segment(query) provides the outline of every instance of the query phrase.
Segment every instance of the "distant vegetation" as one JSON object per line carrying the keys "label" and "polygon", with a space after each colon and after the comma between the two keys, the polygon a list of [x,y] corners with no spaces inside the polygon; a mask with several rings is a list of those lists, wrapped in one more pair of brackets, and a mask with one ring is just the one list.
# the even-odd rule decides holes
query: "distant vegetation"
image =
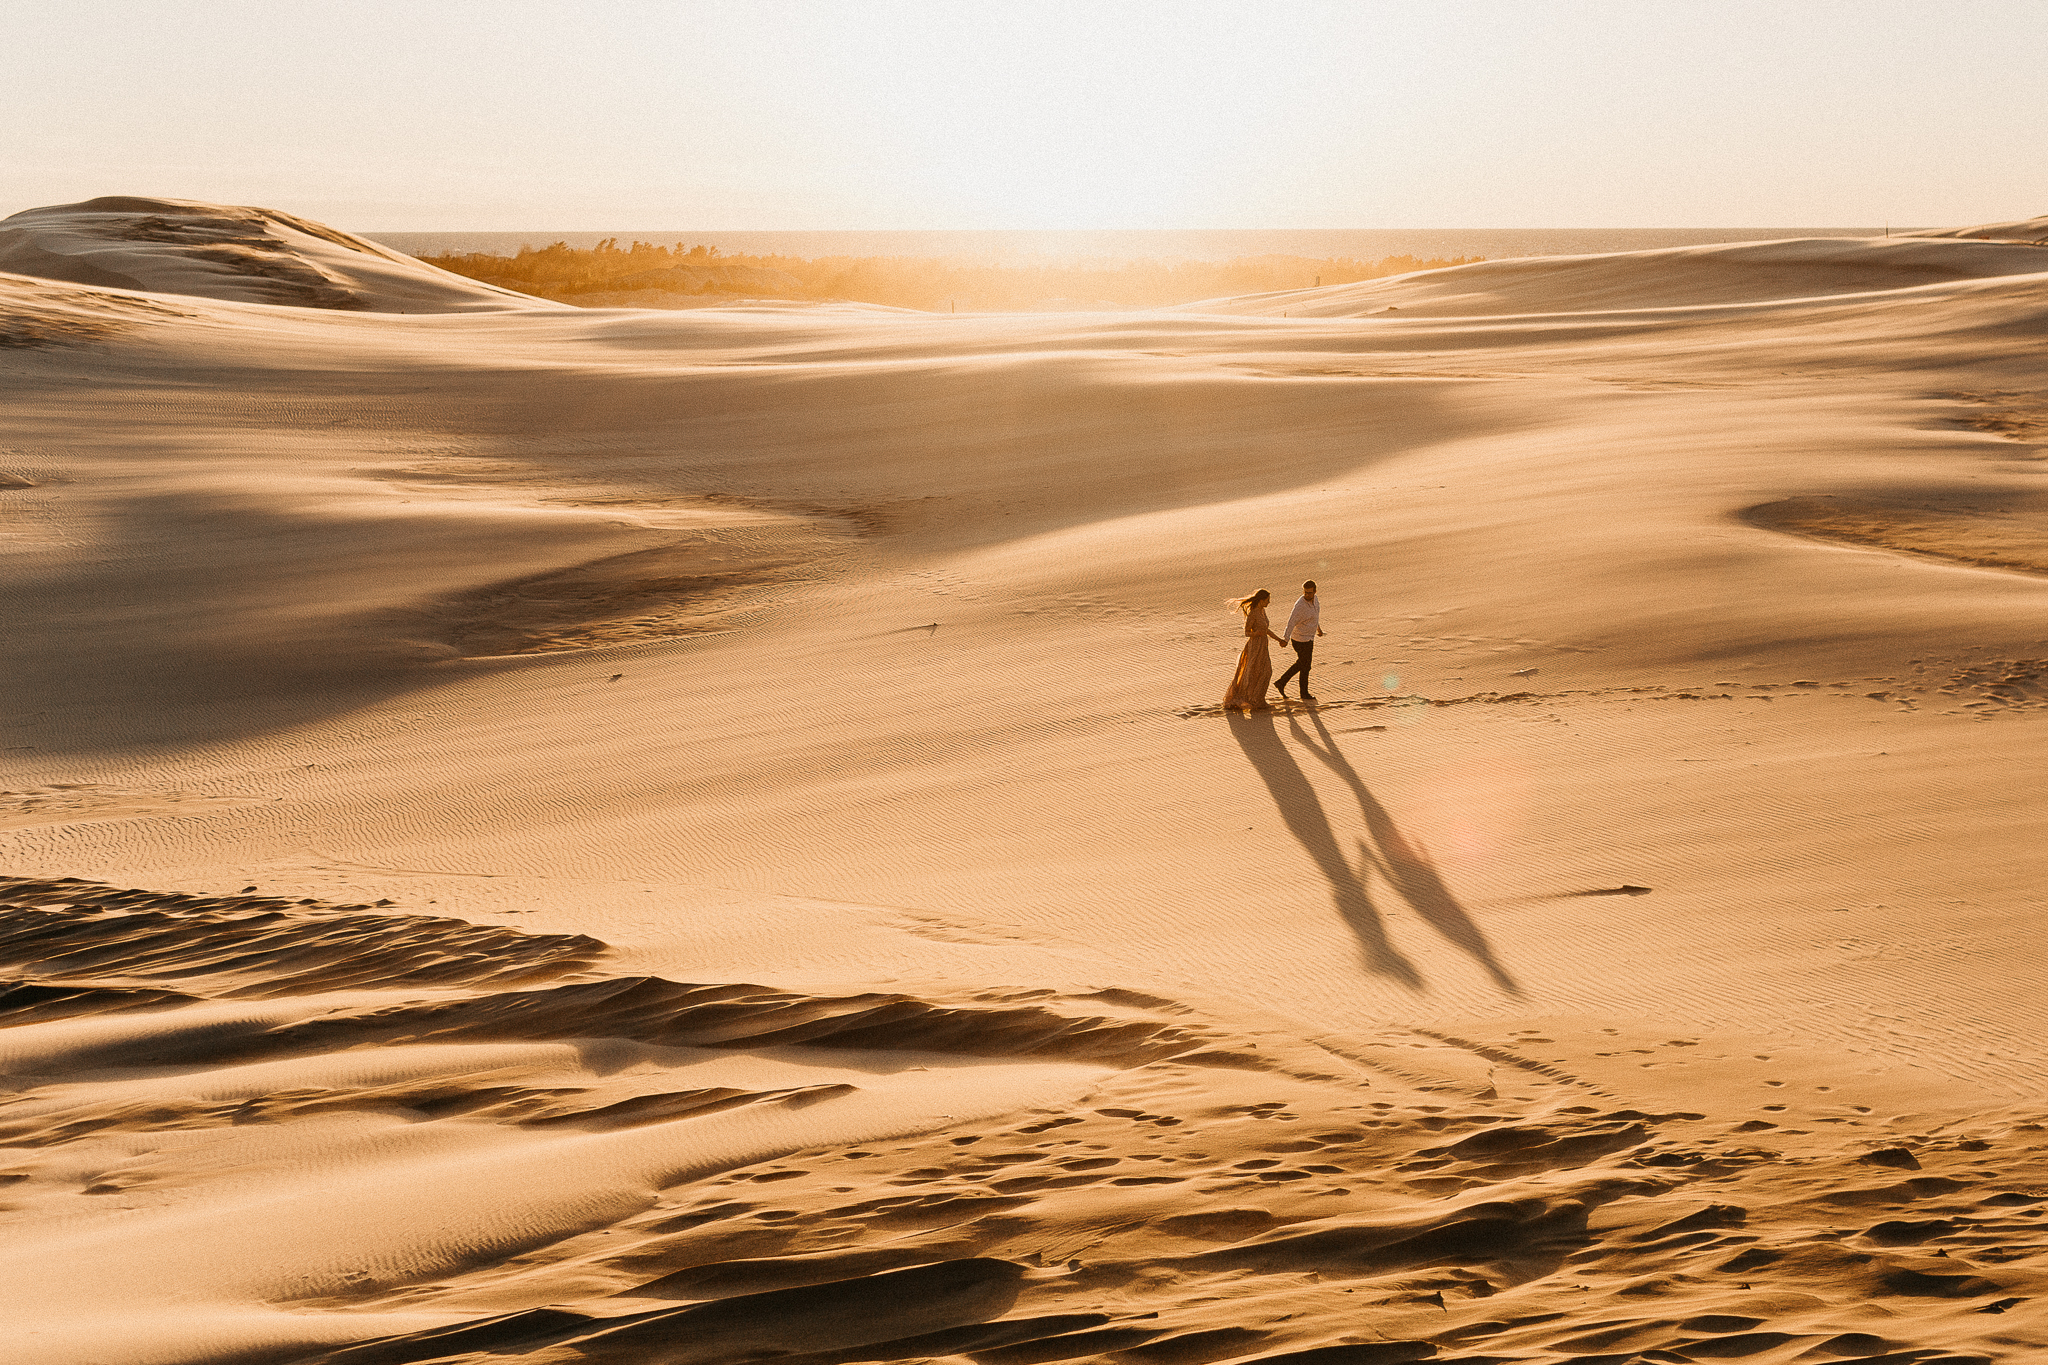
{"label": "distant vegetation", "polygon": [[514,256],[471,253],[424,257],[428,263],[464,276],[546,298],[588,306],[708,304],[739,297],[851,301],[933,311],[1023,310],[1152,307],[1226,296],[1341,284],[1475,262],[1483,257],[1354,259],[1264,255],[1217,261],[1092,260],[1042,264],[1007,264],[948,257],[827,257],[811,259],[778,255],[722,255],[716,247],[635,243],[622,249],[614,237],[585,250],[559,242],[542,249],[523,248]]}

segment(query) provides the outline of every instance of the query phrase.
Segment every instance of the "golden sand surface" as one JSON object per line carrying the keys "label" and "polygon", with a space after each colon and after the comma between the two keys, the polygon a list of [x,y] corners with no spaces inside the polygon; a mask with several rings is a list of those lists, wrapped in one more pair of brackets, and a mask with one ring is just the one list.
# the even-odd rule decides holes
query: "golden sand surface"
{"label": "golden sand surface", "polygon": [[[1117,1365],[2033,1361],[2048,1351],[2048,1076],[2038,950],[2048,872],[2048,531],[2043,530],[2048,258],[2022,234],[1780,242],[1523,260],[1143,313],[942,315],[797,303],[676,311],[567,309],[444,275],[334,229],[256,210],[121,198],[0,221],[0,567],[7,610],[0,727],[0,1362],[1113,1362]],[[1315,704],[1223,715],[1241,625],[1223,602],[1267,586],[1283,619],[1303,578],[1322,585]]]}

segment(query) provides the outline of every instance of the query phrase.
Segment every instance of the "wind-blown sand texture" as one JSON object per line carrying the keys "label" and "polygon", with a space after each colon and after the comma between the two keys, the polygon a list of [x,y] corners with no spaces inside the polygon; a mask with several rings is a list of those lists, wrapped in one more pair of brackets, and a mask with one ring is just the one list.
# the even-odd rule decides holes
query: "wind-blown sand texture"
{"label": "wind-blown sand texture", "polygon": [[[2039,246],[1958,237],[1784,242],[1505,262],[1142,314],[933,316],[847,306],[605,312],[520,300],[266,210],[106,198],[0,222],[5,601],[0,818],[0,1362],[1112,1362],[1116,1365],[2031,1361],[2048,1348],[2048,1065],[2039,1046],[2048,606],[2042,490],[2048,278]],[[1321,707],[1228,719],[1217,709],[1239,642],[1225,597],[1322,582]]]}

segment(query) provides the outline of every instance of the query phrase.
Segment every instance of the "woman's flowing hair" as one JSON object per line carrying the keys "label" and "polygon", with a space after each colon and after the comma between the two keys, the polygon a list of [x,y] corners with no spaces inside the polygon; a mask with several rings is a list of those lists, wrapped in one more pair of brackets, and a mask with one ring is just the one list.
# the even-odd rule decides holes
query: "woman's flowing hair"
{"label": "woman's flowing hair", "polygon": [[1227,605],[1239,611],[1243,615],[1248,616],[1251,609],[1262,601],[1270,599],[1270,592],[1262,588],[1247,597],[1229,600]]}

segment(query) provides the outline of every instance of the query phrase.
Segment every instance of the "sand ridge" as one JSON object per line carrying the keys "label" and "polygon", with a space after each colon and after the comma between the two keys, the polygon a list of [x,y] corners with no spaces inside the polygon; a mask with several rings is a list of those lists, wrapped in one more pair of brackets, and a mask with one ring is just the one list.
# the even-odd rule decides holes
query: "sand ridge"
{"label": "sand ridge", "polygon": [[515,292],[462,279],[357,236],[275,210],[128,196],[109,196],[73,204],[27,210],[0,221],[0,271],[90,285],[302,307],[356,309],[400,313],[557,306]]}
{"label": "sand ridge", "polygon": [[[1270,1037],[1231,1042],[1164,1000],[1131,1000],[1089,1022],[1037,1005],[877,1013],[740,986],[682,988],[629,981],[458,996],[364,1009],[329,992],[283,1022],[185,1026],[209,997],[81,985],[110,963],[75,951],[38,961],[42,988],[73,987],[71,1024],[38,1022],[38,1001],[7,1016],[14,1040],[58,1028],[59,1048],[14,1053],[4,1124],[19,1285],[39,1259],[112,1279],[122,1314],[93,1333],[166,1360],[243,1335],[237,1354],[356,1363],[522,1355],[542,1359],[1063,1360],[1133,1352],[1138,1360],[1522,1360],[1615,1345],[1691,1358],[1766,1354],[1936,1359],[1896,1348],[1931,1331],[1997,1341],[2032,1294],[2042,1169],[2026,1143],[2041,1114],[2024,1109],[1909,1133],[1854,1105],[1804,1130],[1760,1117],[1728,1129],[1698,1112],[1629,1110],[1528,1055],[1550,1041],[1525,1030],[1512,1049],[1462,1042],[1506,1069],[1479,1095],[1403,1082],[1399,1061],[1330,1063]],[[121,975],[189,985],[223,940],[212,907],[315,930],[364,918],[354,909],[11,880],[15,919],[186,921],[183,939]],[[206,1258],[196,1280],[152,1249],[167,1235],[192,1245],[288,1214],[295,1229],[254,1260]],[[494,933],[493,957],[547,962],[548,942],[385,911],[388,928],[459,952]],[[1060,1097],[1000,1064],[960,1070],[968,1053],[1086,1059]],[[75,1282],[45,1299],[25,1346],[68,1355],[68,1305],[106,1302]],[[266,1172],[267,1155],[294,1149],[354,1171],[319,1189]],[[447,987],[446,967],[414,963],[372,985]],[[954,1112],[915,1116],[919,1077],[937,1077]],[[81,1001],[129,1022],[124,1040],[94,1034]],[[879,1126],[862,1097],[895,1084],[897,1107]],[[102,1216],[65,1212],[64,1185],[79,1183]],[[75,931],[14,931],[8,943],[75,941]],[[406,1206],[438,1226],[408,1240]],[[325,1355],[336,1334],[370,1340]]]}
{"label": "sand ridge", "polygon": [[2025,236],[1982,240],[1959,231],[1951,241],[1933,233],[1878,239],[1793,239],[1789,241],[1667,248],[1579,257],[1542,257],[1482,262],[1359,284],[1182,305],[1187,311],[1277,313],[1301,317],[1414,315],[1428,317],[1636,310],[1762,303],[1850,294],[1880,293],[1939,282],[2043,273],[2044,263]]}

